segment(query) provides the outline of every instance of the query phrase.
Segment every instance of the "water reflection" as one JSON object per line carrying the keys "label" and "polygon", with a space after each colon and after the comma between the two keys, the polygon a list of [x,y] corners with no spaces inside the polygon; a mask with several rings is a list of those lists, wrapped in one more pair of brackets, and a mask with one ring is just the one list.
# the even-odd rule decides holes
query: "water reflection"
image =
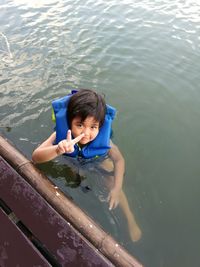
{"label": "water reflection", "polygon": [[5,63],[11,63],[13,60],[13,56],[10,49],[10,45],[6,36],[4,33],[0,32],[0,56],[2,53],[2,61]]}

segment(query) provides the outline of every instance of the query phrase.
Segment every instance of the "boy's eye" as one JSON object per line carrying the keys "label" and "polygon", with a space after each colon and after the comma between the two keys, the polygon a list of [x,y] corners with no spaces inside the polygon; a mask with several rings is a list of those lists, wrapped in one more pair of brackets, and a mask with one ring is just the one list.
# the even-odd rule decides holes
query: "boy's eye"
{"label": "boy's eye", "polygon": [[82,124],[80,123],[76,125],[78,126],[77,127],[81,128],[82,126]]}
{"label": "boy's eye", "polygon": [[90,127],[93,129],[97,129],[99,127],[95,125]]}

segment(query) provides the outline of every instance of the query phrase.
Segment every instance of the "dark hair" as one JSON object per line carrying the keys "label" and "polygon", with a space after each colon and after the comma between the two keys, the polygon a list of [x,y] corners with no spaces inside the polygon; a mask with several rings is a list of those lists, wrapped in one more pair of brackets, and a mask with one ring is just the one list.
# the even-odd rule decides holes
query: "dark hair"
{"label": "dark hair", "polygon": [[83,122],[88,116],[92,116],[95,120],[99,122],[100,127],[102,126],[105,118],[106,109],[106,105],[104,97],[94,91],[87,89],[80,89],[77,93],[73,94],[70,99],[68,105],[67,119],[69,124],[70,129],[71,128],[71,124],[73,119],[76,117],[80,117],[81,121]]}

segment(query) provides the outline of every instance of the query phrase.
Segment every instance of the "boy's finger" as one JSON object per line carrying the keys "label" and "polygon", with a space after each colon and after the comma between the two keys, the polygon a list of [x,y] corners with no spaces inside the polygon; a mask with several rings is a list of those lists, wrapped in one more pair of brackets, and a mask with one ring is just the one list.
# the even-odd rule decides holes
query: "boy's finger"
{"label": "boy's finger", "polygon": [[72,140],[71,131],[72,130],[68,130],[67,133],[67,141],[71,141]]}
{"label": "boy's finger", "polygon": [[118,202],[115,202],[113,209],[114,207],[114,209],[118,206]]}
{"label": "boy's finger", "polygon": [[77,143],[83,138],[84,134],[83,132],[82,134],[72,140],[72,143],[75,144]]}
{"label": "boy's finger", "polygon": [[111,200],[109,204],[109,210],[112,210],[114,206],[114,204],[112,200]]}

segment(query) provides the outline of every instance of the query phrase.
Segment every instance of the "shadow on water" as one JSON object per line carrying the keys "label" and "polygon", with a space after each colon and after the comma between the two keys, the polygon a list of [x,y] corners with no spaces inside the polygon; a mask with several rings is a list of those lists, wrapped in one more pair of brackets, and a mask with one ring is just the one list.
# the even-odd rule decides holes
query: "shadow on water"
{"label": "shadow on water", "polygon": [[65,181],[65,186],[73,188],[77,188],[85,178],[86,177],[81,177],[77,169],[77,172],[74,168],[74,170],[66,165],[67,164],[63,164],[61,165],[56,162],[50,161],[50,162],[39,164],[37,166],[40,170],[44,172],[51,180],[55,182],[57,178],[58,179],[63,178]]}

